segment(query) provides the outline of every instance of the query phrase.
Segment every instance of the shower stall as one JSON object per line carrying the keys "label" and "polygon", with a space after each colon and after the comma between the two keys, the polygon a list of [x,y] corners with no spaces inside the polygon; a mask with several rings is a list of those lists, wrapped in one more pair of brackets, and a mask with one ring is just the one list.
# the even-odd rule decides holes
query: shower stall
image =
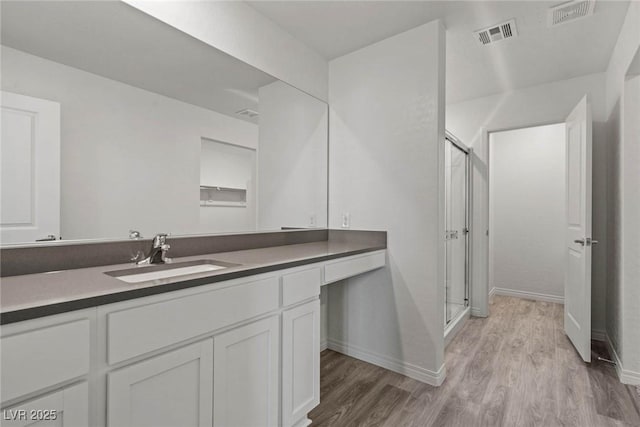
{"label": "shower stall", "polygon": [[470,252],[470,209],[471,205],[470,156],[471,150],[451,134],[447,132],[445,140],[445,168],[445,260],[445,315],[444,324],[446,337],[469,313]]}

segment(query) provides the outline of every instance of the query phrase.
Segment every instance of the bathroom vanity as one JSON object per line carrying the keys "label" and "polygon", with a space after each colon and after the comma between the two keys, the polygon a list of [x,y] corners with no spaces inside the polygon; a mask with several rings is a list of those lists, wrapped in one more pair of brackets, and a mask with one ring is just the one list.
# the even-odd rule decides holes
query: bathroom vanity
{"label": "bathroom vanity", "polygon": [[386,232],[381,240],[365,242],[339,239],[197,255],[173,260],[178,264],[204,260],[227,266],[216,270],[130,283],[113,276],[113,271],[130,271],[132,264],[110,265],[5,277],[2,282],[2,335],[1,340],[3,425],[29,425],[35,420],[57,419],[51,425],[172,426],[303,426],[311,423],[306,414],[319,403],[320,333],[320,286],[385,266]]}

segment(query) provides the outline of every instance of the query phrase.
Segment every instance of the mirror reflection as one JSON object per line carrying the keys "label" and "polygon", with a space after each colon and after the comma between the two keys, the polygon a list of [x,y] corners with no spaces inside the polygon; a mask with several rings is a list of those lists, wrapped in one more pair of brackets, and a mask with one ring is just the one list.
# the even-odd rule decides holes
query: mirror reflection
{"label": "mirror reflection", "polygon": [[284,227],[327,227],[327,104],[209,46],[122,2],[2,1],[1,41],[2,103],[0,236],[2,244],[31,243],[39,240],[126,239],[133,230],[148,239],[156,233],[199,234],[280,229]]}

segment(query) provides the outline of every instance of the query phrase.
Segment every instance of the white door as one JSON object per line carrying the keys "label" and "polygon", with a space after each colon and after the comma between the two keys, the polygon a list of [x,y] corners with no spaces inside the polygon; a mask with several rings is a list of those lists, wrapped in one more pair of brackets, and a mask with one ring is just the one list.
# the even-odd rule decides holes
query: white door
{"label": "white door", "polygon": [[0,239],[3,244],[10,243],[31,242],[51,236],[59,238],[60,216],[60,105],[55,102],[7,92],[0,92],[1,100],[0,176]]}
{"label": "white door", "polygon": [[566,236],[564,308],[564,330],[585,362],[590,362],[591,358],[591,268],[592,244],[597,242],[592,239],[592,132],[591,111],[586,95],[566,119],[566,179],[567,225]]}
{"label": "white door", "polygon": [[0,424],[4,427],[82,427],[89,426],[88,384],[83,382],[37,398],[13,407],[3,409]]}
{"label": "white door", "polygon": [[279,411],[279,333],[280,329],[279,316],[273,316],[232,330],[214,337],[214,427],[266,427],[278,425]]}
{"label": "white door", "polygon": [[320,401],[320,302],[318,299],[283,312],[282,363],[282,426],[287,427],[295,425],[306,425],[307,415]]}
{"label": "white door", "polygon": [[213,343],[211,338],[152,358],[120,369],[109,374],[108,381],[107,424],[111,427],[172,427],[179,426],[184,427],[211,426],[213,409]]}

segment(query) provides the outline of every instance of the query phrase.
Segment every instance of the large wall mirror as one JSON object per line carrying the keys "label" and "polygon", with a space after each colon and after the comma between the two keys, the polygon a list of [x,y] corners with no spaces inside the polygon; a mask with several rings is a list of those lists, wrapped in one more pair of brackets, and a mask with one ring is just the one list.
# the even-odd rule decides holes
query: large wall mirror
{"label": "large wall mirror", "polygon": [[138,231],[146,238],[163,231],[176,235],[239,232],[327,226],[327,104],[197,40],[120,1],[2,1],[1,6],[2,137],[1,152],[1,244],[31,243],[37,240],[128,239],[130,229]]}

